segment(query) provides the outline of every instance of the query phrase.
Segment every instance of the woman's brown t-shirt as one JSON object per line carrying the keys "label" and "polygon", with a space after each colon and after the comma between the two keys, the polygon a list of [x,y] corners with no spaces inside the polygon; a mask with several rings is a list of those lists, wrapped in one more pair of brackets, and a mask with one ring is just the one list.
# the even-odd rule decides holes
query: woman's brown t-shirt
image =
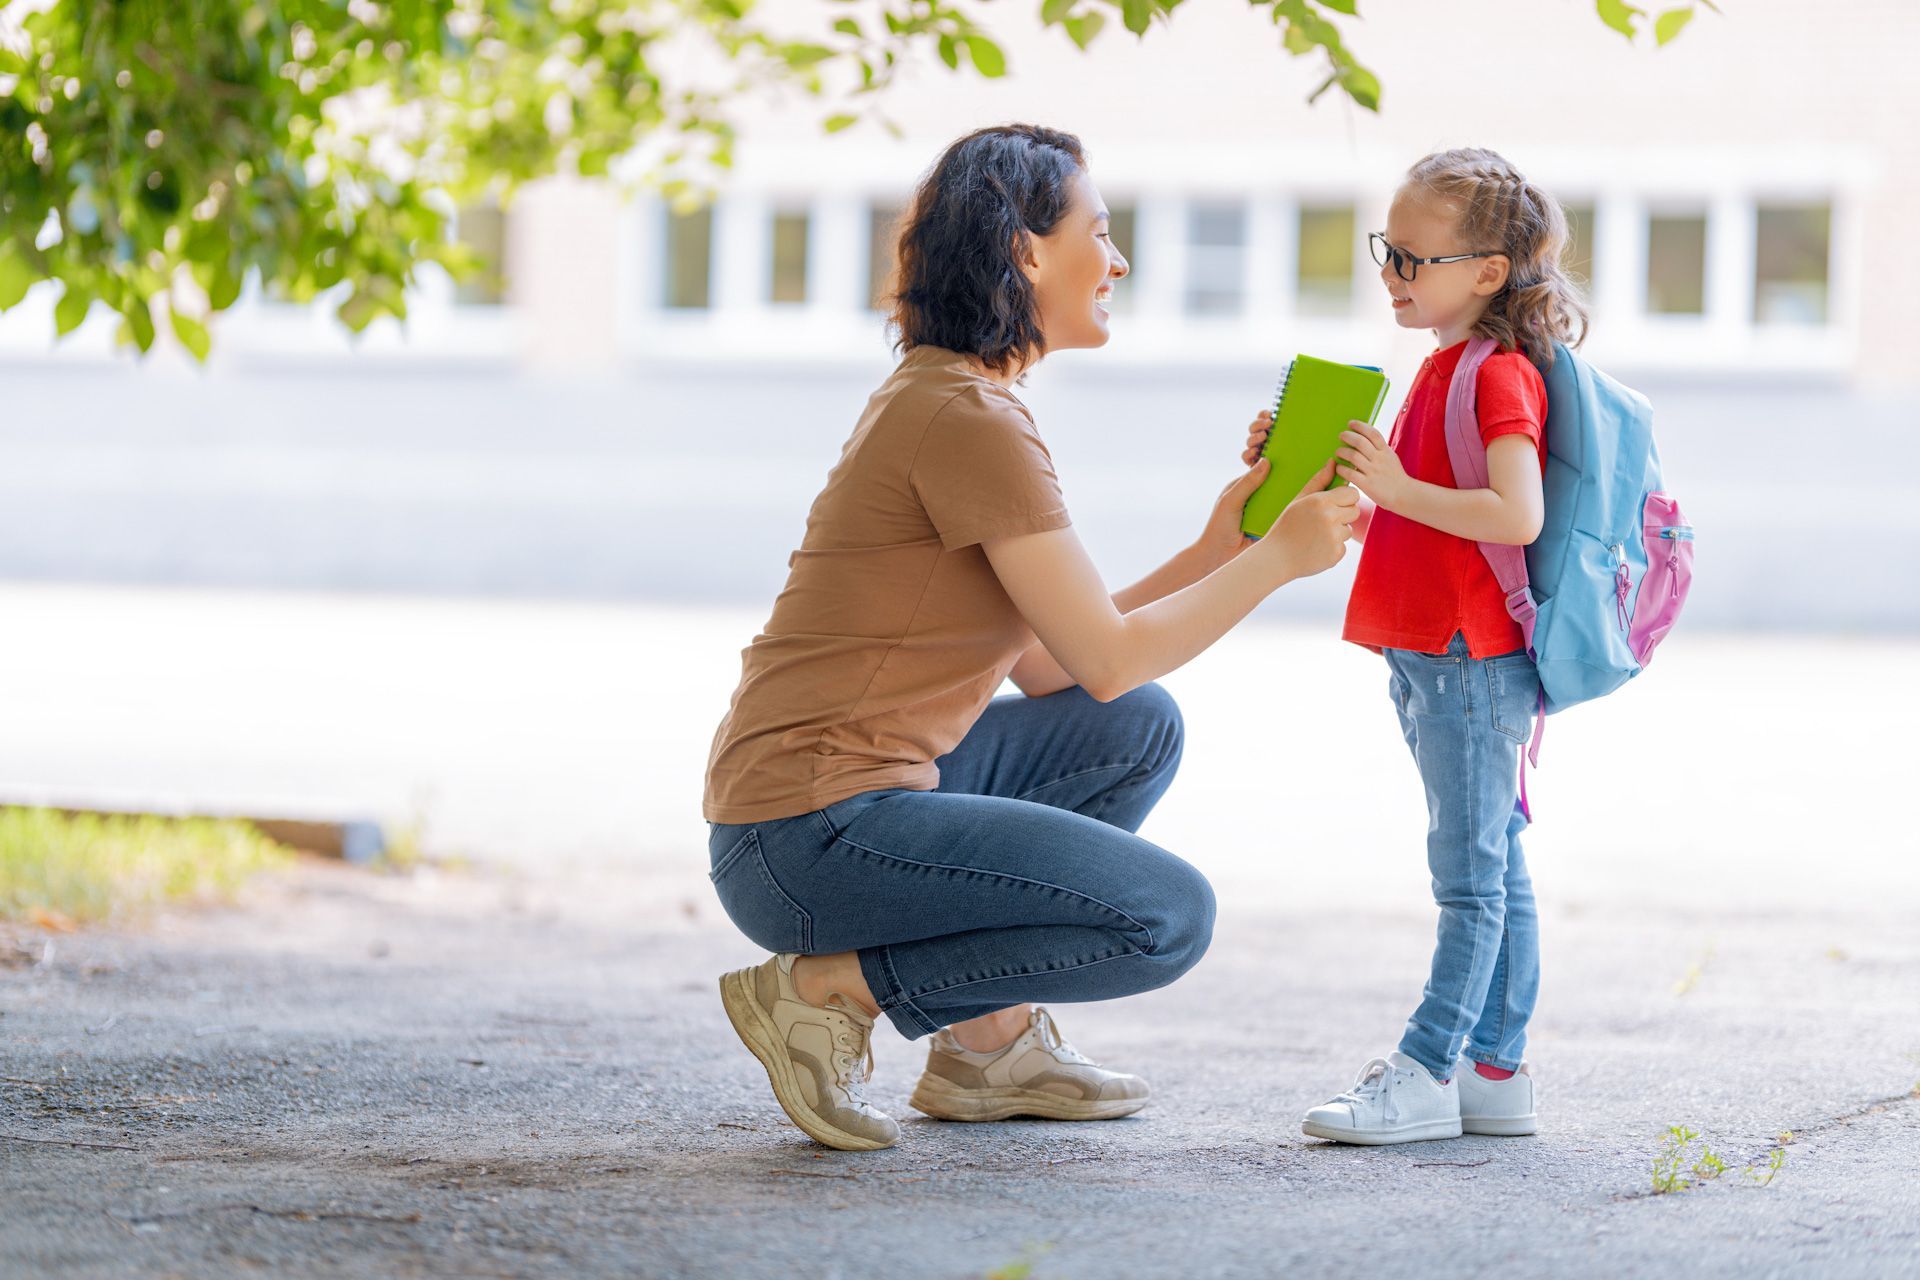
{"label": "woman's brown t-shirt", "polygon": [[800,815],[877,788],[935,789],[939,776],[934,761],[962,740],[1033,637],[991,569],[980,541],[1066,527],[1070,522],[1050,457],[1027,410],[1010,391],[987,378],[963,354],[922,346],[909,353],[871,399],[809,514],[805,537],[765,629],[743,653],[743,676],[711,746],[703,811],[709,821],[744,824]]}

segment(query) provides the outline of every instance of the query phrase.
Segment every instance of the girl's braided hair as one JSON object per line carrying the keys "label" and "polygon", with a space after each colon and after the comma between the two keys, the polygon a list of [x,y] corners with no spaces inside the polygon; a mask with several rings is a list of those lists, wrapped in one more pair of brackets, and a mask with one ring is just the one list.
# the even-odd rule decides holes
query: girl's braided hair
{"label": "girl's braided hair", "polygon": [[1439,152],[1423,158],[1410,169],[1403,189],[1428,198],[1435,206],[1456,214],[1460,238],[1475,250],[1505,254],[1511,263],[1508,279],[1473,328],[1474,335],[1493,339],[1506,349],[1522,350],[1541,369],[1552,366],[1555,341],[1578,347],[1589,329],[1585,308],[1561,261],[1569,238],[1566,217],[1557,199],[1530,183],[1509,161],[1489,149],[1469,148]]}

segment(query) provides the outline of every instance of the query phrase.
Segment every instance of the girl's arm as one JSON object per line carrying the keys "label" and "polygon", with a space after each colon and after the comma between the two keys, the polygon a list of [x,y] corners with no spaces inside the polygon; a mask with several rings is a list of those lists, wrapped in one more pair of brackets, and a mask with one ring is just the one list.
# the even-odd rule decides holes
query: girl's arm
{"label": "girl's arm", "polygon": [[1381,507],[1449,534],[1476,541],[1528,546],[1538,535],[1544,518],[1544,500],[1537,445],[1523,433],[1498,436],[1487,447],[1489,488],[1457,489],[1416,480],[1407,475],[1397,454],[1374,428],[1355,420],[1341,437],[1343,445],[1336,453],[1338,472]]}
{"label": "girl's arm", "polygon": [[1109,701],[1180,666],[1210,646],[1284,582],[1323,571],[1342,559],[1359,498],[1351,488],[1316,493],[1331,477],[1331,462],[1285,510],[1267,537],[1236,553],[1203,578],[1125,613],[1108,593],[1072,527],[988,541],[982,546],[1003,587],[1063,674],[1098,700]]}

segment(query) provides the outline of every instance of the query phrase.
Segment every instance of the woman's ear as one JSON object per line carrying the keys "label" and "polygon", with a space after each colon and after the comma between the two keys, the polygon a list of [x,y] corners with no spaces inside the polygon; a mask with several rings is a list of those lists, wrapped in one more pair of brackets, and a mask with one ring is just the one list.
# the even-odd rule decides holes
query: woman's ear
{"label": "woman's ear", "polygon": [[1507,284],[1511,270],[1510,260],[1504,253],[1481,260],[1473,291],[1476,296],[1489,297],[1497,293]]}
{"label": "woman's ear", "polygon": [[1037,285],[1041,268],[1040,257],[1041,253],[1040,238],[1027,231],[1022,231],[1016,235],[1012,248],[1015,261],[1031,283]]}

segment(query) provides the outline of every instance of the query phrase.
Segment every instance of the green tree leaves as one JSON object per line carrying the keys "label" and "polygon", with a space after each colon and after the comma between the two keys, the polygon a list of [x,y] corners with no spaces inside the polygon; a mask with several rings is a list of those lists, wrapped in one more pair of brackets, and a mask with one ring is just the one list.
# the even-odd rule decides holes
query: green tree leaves
{"label": "green tree leaves", "polygon": [[[1662,11],[1655,19],[1653,28],[1656,44],[1661,47],[1675,39],[1695,17],[1696,9],[1703,6],[1717,13],[1718,9],[1712,0],[1691,0],[1687,4]],[[1639,35],[1639,22],[1647,16],[1647,11],[1620,0],[1595,0],[1597,13],[1602,22],[1631,41]]]}
{"label": "green tree leaves", "polygon": [[[79,327],[95,305],[119,314],[123,340],[150,349],[161,313],[175,341],[201,359],[211,350],[210,320],[252,288],[294,303],[336,297],[339,320],[357,332],[383,318],[405,319],[408,292],[428,263],[462,276],[490,268],[449,236],[455,208],[483,197],[506,201],[517,184],[555,171],[609,176],[623,156],[636,156],[644,178],[672,197],[731,158],[735,129],[727,106],[740,97],[784,87],[832,104],[821,125],[832,134],[879,115],[873,108],[917,53],[992,79],[1009,74],[1008,56],[989,31],[947,0],[869,0],[854,17],[840,0],[820,0],[801,30],[779,30],[748,0],[55,0],[28,12],[0,0],[0,311],[16,305],[38,281],[60,281],[54,328],[62,336]],[[1358,0],[1246,0],[1269,15],[1286,53],[1325,61],[1311,100],[1335,88],[1365,110],[1381,109],[1381,82],[1345,45],[1345,26],[1360,18]],[[1183,0],[1037,0],[1041,21],[1087,49],[1114,19],[1139,38],[1173,18]],[[1595,0],[1602,22],[1632,39],[1647,13],[1623,0]],[[1652,24],[1660,45],[1675,39],[1704,0],[1665,9]]]}
{"label": "green tree leaves", "polygon": [[1655,33],[1657,44],[1664,46],[1677,36],[1694,17],[1694,10],[1689,7],[1666,11],[1659,15],[1655,23]]}
{"label": "green tree leaves", "polygon": [[1623,0],[1596,0],[1596,8],[1601,21],[1630,40],[1636,36],[1636,22],[1645,16],[1645,10],[1629,5]]}

